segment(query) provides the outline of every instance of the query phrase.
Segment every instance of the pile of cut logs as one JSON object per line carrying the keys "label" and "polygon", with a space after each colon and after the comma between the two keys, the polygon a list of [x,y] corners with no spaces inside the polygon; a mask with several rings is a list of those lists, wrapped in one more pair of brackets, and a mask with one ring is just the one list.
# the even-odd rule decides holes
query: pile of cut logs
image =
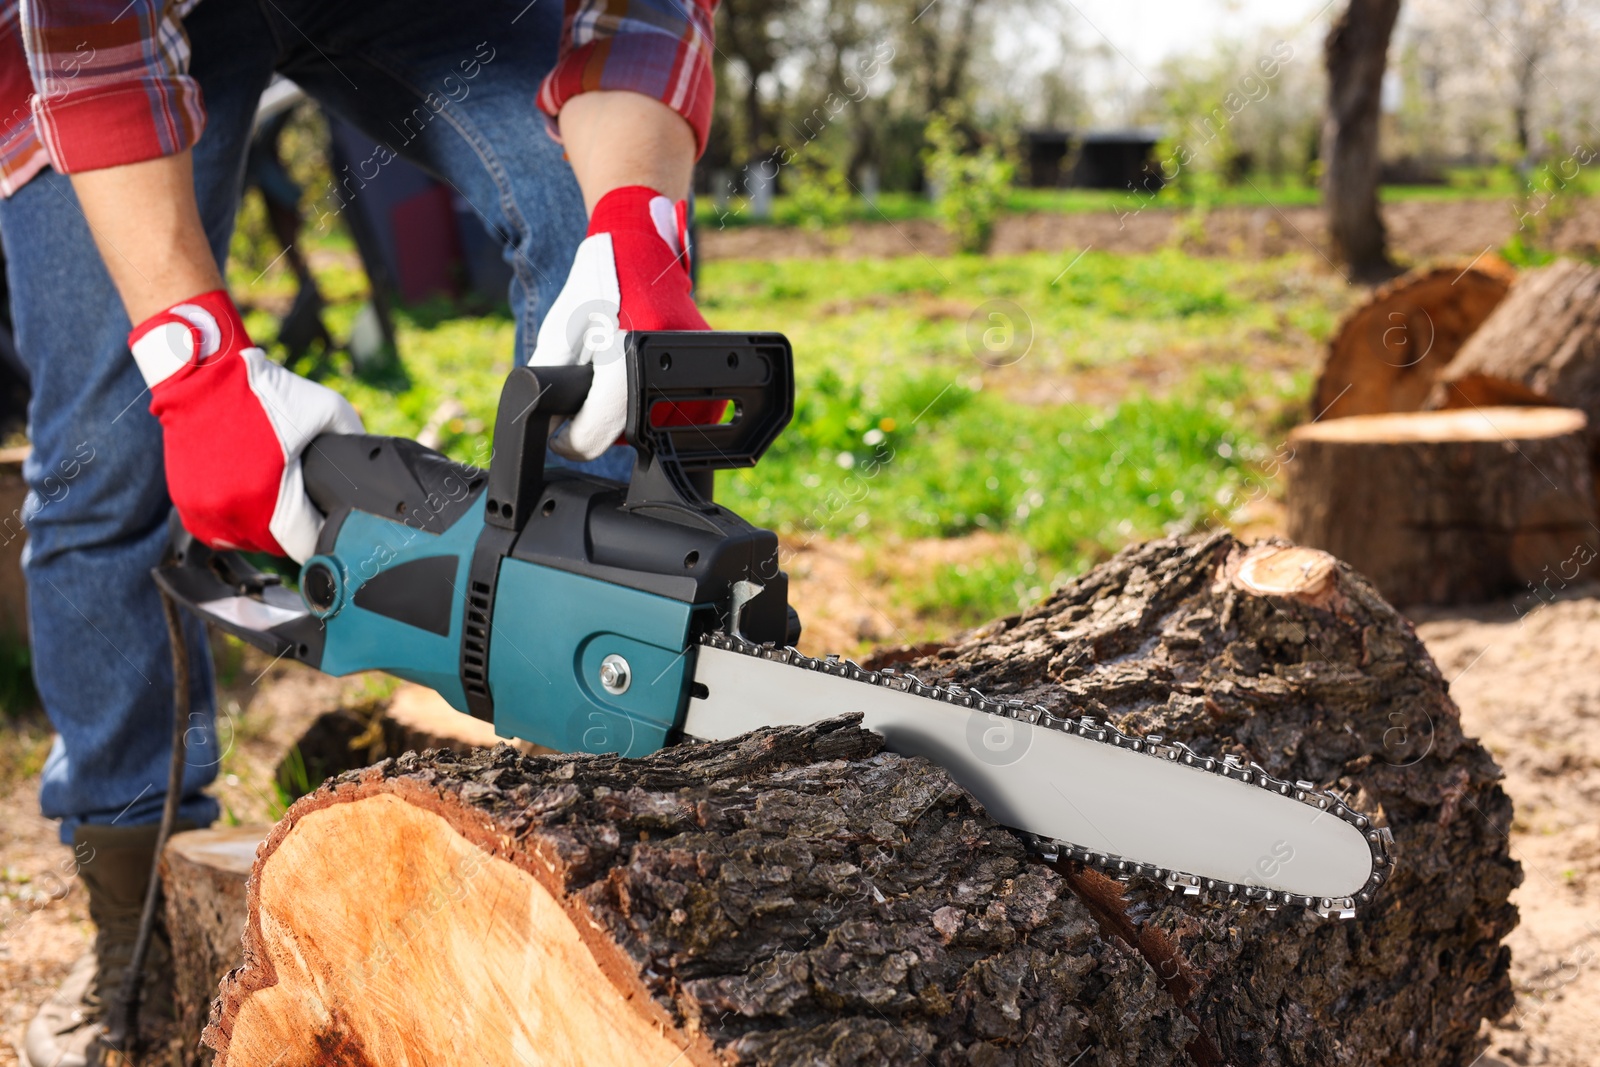
{"label": "pile of cut logs", "polygon": [[1466,603],[1530,591],[1545,600],[1572,583],[1600,575],[1600,548],[1595,471],[1600,468],[1600,268],[1565,259],[1514,278],[1509,268],[1486,258],[1472,265],[1419,271],[1383,287],[1347,318],[1333,339],[1313,401],[1313,421],[1291,433],[1288,472],[1288,533],[1296,542],[1325,549],[1366,574],[1391,601],[1401,605]]}

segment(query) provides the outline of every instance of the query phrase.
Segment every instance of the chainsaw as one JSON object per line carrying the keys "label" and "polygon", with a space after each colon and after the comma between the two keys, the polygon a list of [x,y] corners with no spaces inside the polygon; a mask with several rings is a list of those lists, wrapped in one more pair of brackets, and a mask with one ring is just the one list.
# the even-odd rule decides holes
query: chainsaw
{"label": "chainsaw", "polygon": [[[642,756],[668,745],[731,738],[762,726],[804,724],[855,711],[893,752],[930,758],[1042,855],[1090,865],[1117,878],[1151,878],[1179,891],[1350,917],[1392,873],[1391,835],[1332,793],[1274,777],[1252,762],[1203,756],[1178,743],[1127,734],[1105,722],[959,687],[926,684],[912,674],[803,655],[776,537],[709,499],[712,471],[754,466],[793,416],[792,348],[776,333],[633,332],[625,349],[629,407],[624,438],[638,454],[630,481],[621,483],[545,464],[551,426],[576,412],[588,393],[592,367],[516,368],[502,387],[488,469],[458,463],[412,440],[366,435],[320,435],[302,456],[306,492],[328,519],[294,589],[234,552],[209,549],[178,529],[156,578],[165,593],[209,623],[267,652],[338,675],[378,669],[432,688],[458,710],[491,722],[496,733],[561,750]],[[664,409],[719,400],[726,414],[712,425],[661,425]]]}

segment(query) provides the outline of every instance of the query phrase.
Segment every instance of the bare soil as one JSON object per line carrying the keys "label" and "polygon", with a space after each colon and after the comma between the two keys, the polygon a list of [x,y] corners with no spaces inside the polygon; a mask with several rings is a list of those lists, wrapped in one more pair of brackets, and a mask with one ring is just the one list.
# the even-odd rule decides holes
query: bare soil
{"label": "bare soil", "polygon": [[[1326,255],[1328,240],[1321,210],[1316,207],[1262,207],[1220,207],[1200,215],[1186,209],[1154,208],[1128,212],[1042,213],[1004,217],[997,223],[991,250],[997,254],[1074,251],[1090,248],[1106,252],[1141,253],[1176,245],[1197,255],[1273,256],[1312,249]],[[833,233],[764,226],[719,230],[707,227],[698,234],[699,249],[707,258],[882,258],[915,255],[938,257],[952,253],[955,245],[935,220],[918,219],[855,225]],[[1516,202],[1503,198],[1432,202],[1412,201],[1385,205],[1383,212],[1394,256],[1411,263],[1447,256],[1472,257],[1504,244],[1520,226]],[[1539,245],[1555,252],[1593,254],[1600,249],[1600,200],[1574,200],[1563,206],[1566,214],[1533,220],[1540,226]]]}
{"label": "bare soil", "polygon": [[870,653],[872,647],[910,645],[945,636],[949,630],[918,616],[899,603],[894,590],[923,585],[938,568],[1021,553],[1021,542],[1006,535],[982,533],[966,537],[947,539],[922,539],[869,550],[855,540],[818,538],[785,538],[780,545],[781,565],[790,578],[790,601],[802,611],[803,633],[797,648],[810,655]]}

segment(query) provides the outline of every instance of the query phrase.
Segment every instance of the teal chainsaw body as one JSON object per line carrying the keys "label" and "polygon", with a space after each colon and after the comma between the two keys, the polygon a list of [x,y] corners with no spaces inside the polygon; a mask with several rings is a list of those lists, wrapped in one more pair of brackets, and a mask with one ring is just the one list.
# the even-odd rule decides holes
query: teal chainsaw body
{"label": "teal chainsaw body", "polygon": [[[337,576],[333,603],[325,612],[326,637],[318,669],[338,676],[375,668],[435,689],[460,711],[472,711],[467,684],[517,698],[494,703],[492,720],[499,735],[525,739],[564,751],[614,751],[638,756],[666,745],[687,695],[685,647],[696,605],[567,570],[510,557],[503,558],[483,656],[488,678],[462,677],[462,636],[467,627],[484,629],[483,592],[471,593],[470,563],[483,528],[482,509],[471,508],[441,535],[420,534],[396,520],[356,510],[347,517],[331,550],[310,561]],[[422,617],[400,618],[360,595],[375,583],[396,583],[396,588],[437,613],[437,629]],[[613,693],[598,682],[603,661],[614,654],[629,664],[632,685]]]}
{"label": "teal chainsaw body", "polygon": [[[458,464],[409,439],[324,434],[302,460],[308,494],[328,518],[315,555],[302,566],[295,592],[234,553],[210,550],[177,530],[171,557],[155,574],[162,586],[207,621],[264,649],[338,675],[378,669],[435,689],[456,708],[492,722],[497,733],[562,750],[644,755],[676,740],[691,692],[692,646],[704,634],[724,631],[758,642],[793,643],[799,632],[778,560],[776,537],[708,500],[710,471],[753,465],[793,415],[792,355],[787,341],[777,333],[632,333],[629,338],[630,408],[625,438],[639,454],[632,479],[626,485],[544,464],[550,421],[573,413],[587,394],[592,368],[517,368],[502,389],[489,469]],[[654,426],[660,406],[700,400],[727,400],[730,417],[714,426]]]}

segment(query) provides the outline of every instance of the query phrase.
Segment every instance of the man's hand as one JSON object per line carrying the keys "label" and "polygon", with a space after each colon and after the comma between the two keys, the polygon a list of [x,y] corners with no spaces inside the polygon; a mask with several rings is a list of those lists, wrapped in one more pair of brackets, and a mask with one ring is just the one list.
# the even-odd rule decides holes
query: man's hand
{"label": "man's hand", "polygon": [[[570,459],[585,460],[599,456],[616,441],[627,419],[627,385],[624,356],[626,333],[635,330],[709,330],[691,296],[685,206],[643,186],[629,186],[609,191],[594,207],[586,239],[579,246],[568,280],[541,326],[530,366],[594,364],[594,381],[582,410],[551,440],[551,448]],[[684,404],[663,418],[652,417],[657,424],[698,424],[717,421],[721,403]]]}
{"label": "man's hand", "polygon": [[353,408],[335,392],[291,373],[253,346],[227,292],[215,289],[150,316],[130,333],[129,344],[152,395],[151,410],[162,423],[168,490],[186,528],[207,545],[284,554],[302,562],[312,554],[324,518],[306,495],[299,456],[310,441],[323,432],[360,433],[364,428]]}

